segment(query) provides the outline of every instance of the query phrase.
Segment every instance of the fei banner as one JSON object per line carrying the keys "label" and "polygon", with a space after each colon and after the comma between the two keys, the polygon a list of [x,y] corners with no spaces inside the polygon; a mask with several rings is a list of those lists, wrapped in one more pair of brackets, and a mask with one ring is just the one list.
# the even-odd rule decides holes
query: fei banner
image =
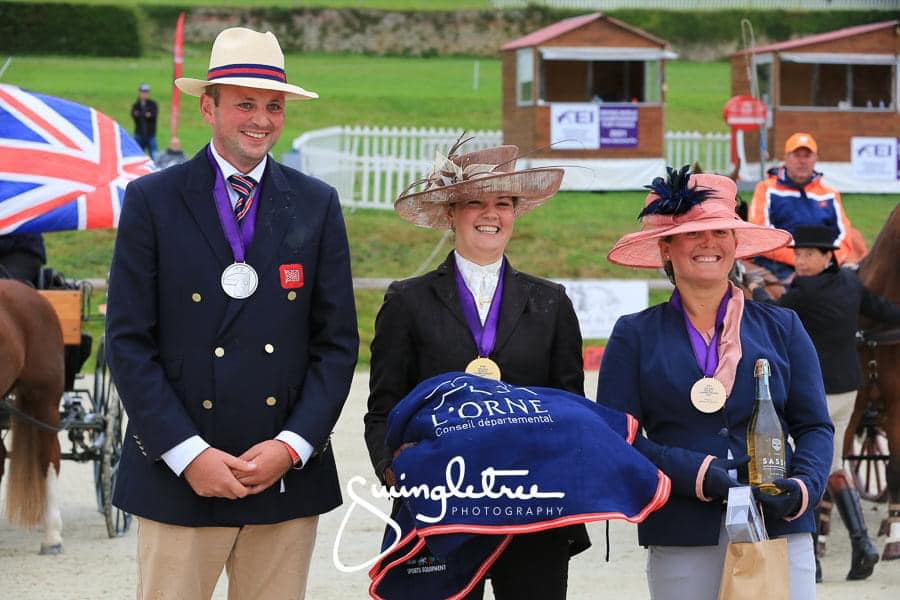
{"label": "fei banner", "polygon": [[638,133],[639,114],[638,107],[631,104],[565,103],[555,103],[550,105],[550,129],[551,147],[555,150],[569,149],[586,150],[629,148],[637,148],[639,140]]}
{"label": "fei banner", "polygon": [[892,137],[851,137],[851,163],[853,176],[865,180],[878,180],[883,181],[900,179],[900,155],[898,155],[898,138]]}
{"label": "fei banner", "polygon": [[600,148],[600,137],[598,105],[593,103],[555,103],[550,105],[550,115],[551,121],[550,134],[551,148],[555,150],[567,149],[586,150],[595,150]]}

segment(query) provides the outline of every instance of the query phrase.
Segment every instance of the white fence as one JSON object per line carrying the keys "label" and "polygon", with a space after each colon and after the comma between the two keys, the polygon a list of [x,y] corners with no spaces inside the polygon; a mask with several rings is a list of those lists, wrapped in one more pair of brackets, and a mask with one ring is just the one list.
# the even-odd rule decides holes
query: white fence
{"label": "white fence", "polygon": [[[394,201],[410,183],[426,176],[430,172],[437,150],[445,155],[460,135],[461,130],[426,128],[397,128],[333,127],[308,132],[295,139],[292,146],[297,156],[287,158],[288,163],[333,185],[338,191],[343,205],[354,207],[392,208]],[[502,136],[500,131],[472,131],[464,137],[475,137],[463,147],[466,152],[502,144]]]}
{"label": "white fence", "polygon": [[490,0],[494,8],[522,8],[530,4],[562,9],[612,10],[627,9],[645,9],[683,11],[704,11],[748,9],[753,10],[898,10],[898,0]]}
{"label": "white fence", "polygon": [[[446,153],[459,136],[460,130],[440,129],[345,127],[334,127],[305,133],[293,141],[293,153],[285,155],[285,162],[304,172],[324,180],[336,188],[344,206],[392,209],[394,200],[412,183],[429,174],[436,151]],[[699,162],[705,172],[729,173],[731,168],[728,150],[729,135],[725,133],[667,132],[665,136],[665,158],[667,164],[678,166]],[[475,137],[462,148],[469,151],[502,144],[501,131],[476,131],[467,133],[466,137]]]}
{"label": "white fence", "polygon": [[731,136],[727,133],[703,133],[695,131],[691,132],[665,132],[665,160],[668,165],[681,166],[698,162],[704,172],[710,173],[729,174],[733,167],[730,159],[729,146]]}

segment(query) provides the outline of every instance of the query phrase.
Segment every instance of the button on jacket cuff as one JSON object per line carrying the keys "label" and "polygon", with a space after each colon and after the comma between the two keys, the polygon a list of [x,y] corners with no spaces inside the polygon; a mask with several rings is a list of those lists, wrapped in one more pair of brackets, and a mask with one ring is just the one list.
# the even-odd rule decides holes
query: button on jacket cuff
{"label": "button on jacket cuff", "polygon": [[186,467],[201,453],[211,446],[197,434],[180,443],[168,451],[162,454],[162,459],[177,476],[180,476]]}
{"label": "button on jacket cuff", "polygon": [[296,468],[302,468],[307,462],[312,455],[314,451],[313,447],[303,438],[292,431],[284,430],[277,435],[275,439],[287,443],[299,455],[300,460]]}

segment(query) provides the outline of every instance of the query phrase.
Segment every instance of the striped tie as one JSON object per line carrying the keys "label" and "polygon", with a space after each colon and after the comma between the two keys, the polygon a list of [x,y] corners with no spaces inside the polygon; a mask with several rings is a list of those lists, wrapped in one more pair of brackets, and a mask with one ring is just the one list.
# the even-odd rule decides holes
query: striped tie
{"label": "striped tie", "polygon": [[238,222],[247,214],[252,204],[253,191],[257,183],[253,178],[239,174],[234,174],[228,177],[229,182],[238,195],[237,201],[234,207],[234,213],[235,217]]}

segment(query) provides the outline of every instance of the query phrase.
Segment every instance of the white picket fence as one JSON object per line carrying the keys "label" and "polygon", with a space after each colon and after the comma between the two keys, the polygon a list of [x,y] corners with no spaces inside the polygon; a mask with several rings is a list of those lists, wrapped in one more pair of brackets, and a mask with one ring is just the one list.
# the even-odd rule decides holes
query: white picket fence
{"label": "white picket fence", "polygon": [[752,10],[898,10],[898,0],[491,0],[491,5],[496,8],[523,8],[529,4],[561,9],[611,10],[630,9],[645,9],[683,11],[706,11],[747,9]]}
{"label": "white picket fence", "polygon": [[688,164],[699,163],[703,171],[709,173],[729,174],[733,168],[729,151],[730,135],[726,133],[711,132],[705,133],[693,131],[689,132],[666,132],[664,137],[665,145],[665,157],[667,165],[680,166]]}
{"label": "white picket fence", "polygon": [[[331,184],[337,189],[343,205],[353,207],[392,208],[394,200],[414,181],[421,179],[430,173],[437,151],[446,154],[463,130],[427,128],[332,127],[305,133],[293,141],[294,157],[285,157],[288,163]],[[500,131],[471,131],[464,136],[474,138],[463,146],[465,152],[502,144],[502,136]]]}
{"label": "white picket fence", "polygon": [[[411,183],[424,177],[431,171],[436,151],[446,153],[462,132],[454,129],[411,128],[332,127],[306,132],[293,141],[293,152],[283,156],[286,163],[327,182],[336,188],[343,206],[392,209],[394,201]],[[677,166],[699,162],[705,172],[729,173],[731,169],[728,147],[729,135],[725,133],[667,132],[665,136],[665,163]],[[475,138],[463,147],[466,152],[502,144],[502,133],[498,131],[475,131],[465,134]]]}

